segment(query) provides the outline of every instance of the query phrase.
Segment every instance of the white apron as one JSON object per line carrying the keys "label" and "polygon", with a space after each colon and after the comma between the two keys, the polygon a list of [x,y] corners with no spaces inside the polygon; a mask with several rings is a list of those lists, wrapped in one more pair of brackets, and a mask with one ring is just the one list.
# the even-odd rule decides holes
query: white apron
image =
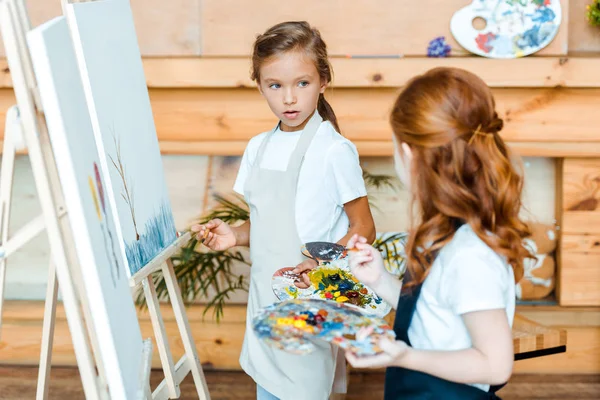
{"label": "white apron", "polygon": [[316,110],[306,126],[292,154],[286,171],[267,170],[260,167],[263,154],[268,142],[277,128],[267,134],[260,147],[244,187],[244,195],[250,209],[250,255],[252,262],[246,322],[246,330],[240,360],[241,367],[259,385],[275,396],[283,400],[327,400],[331,391],[335,369],[336,352],[329,344],[319,345],[314,352],[307,355],[294,355],[268,346],[259,341],[251,327],[252,318],[260,308],[279,302],[271,287],[271,278],[275,271],[286,266],[294,266],[306,259],[301,253],[300,249],[302,242],[298,234],[296,223],[296,191],[300,169],[306,152],[322,121],[321,117]]}

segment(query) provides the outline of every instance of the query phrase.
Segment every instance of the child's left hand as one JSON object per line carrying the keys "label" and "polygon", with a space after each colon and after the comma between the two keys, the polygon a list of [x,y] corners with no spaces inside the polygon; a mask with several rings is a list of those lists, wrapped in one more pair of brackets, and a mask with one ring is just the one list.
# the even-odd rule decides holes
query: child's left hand
{"label": "child's left hand", "polygon": [[390,341],[389,339],[383,338],[378,344],[383,352],[379,354],[372,356],[357,357],[349,352],[345,352],[346,358],[351,365],[356,368],[381,368],[393,366],[400,366],[402,360],[410,350],[409,346],[404,342],[399,340],[397,341]]}
{"label": "child's left hand", "polygon": [[304,289],[308,288],[311,284],[310,280],[307,274],[309,271],[317,267],[318,263],[312,259],[307,259],[301,263],[296,266],[291,272],[300,276],[300,280],[295,282],[294,281],[294,285],[299,288]]}

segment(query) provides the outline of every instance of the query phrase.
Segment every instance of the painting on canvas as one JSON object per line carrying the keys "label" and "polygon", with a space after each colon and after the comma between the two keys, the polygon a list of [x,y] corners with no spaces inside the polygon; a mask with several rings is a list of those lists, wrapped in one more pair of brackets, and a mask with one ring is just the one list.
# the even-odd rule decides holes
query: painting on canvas
{"label": "painting on canvas", "polygon": [[99,167],[100,161],[75,56],[65,17],[58,17],[29,32],[27,38],[54,154],[79,261],[97,343],[97,351],[104,367],[111,398],[134,398],[137,392],[142,361],[142,339],[135,308],[131,294],[114,218],[108,204],[105,178]]}
{"label": "painting on canvas", "polygon": [[167,189],[154,121],[129,1],[115,0],[67,4],[66,11],[68,24],[71,32],[98,147],[101,157],[100,166],[107,179],[107,190],[109,198],[117,212],[116,217],[129,270],[132,275],[145,265],[164,249],[176,240],[177,234]]}

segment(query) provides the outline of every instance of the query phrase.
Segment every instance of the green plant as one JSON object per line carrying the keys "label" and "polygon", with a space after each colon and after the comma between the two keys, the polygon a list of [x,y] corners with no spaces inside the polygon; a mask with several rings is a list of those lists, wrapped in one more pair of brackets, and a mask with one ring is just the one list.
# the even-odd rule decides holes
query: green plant
{"label": "green plant", "polygon": [[594,0],[591,4],[587,5],[586,10],[586,14],[588,21],[591,25],[598,26],[600,26],[600,0]]}
{"label": "green plant", "polygon": [[[197,300],[203,300],[207,301],[203,316],[212,308],[214,317],[218,322],[222,317],[225,303],[235,291],[240,290],[248,291],[248,281],[245,276],[236,274],[234,268],[237,263],[250,265],[243,252],[236,249],[217,252],[211,251],[200,245],[197,239],[193,238],[172,259],[184,302],[189,304]],[[231,224],[236,224],[250,219],[248,207],[242,196],[236,194],[228,197],[217,194],[214,196],[217,204],[209,213],[198,219],[198,223],[205,223],[212,219],[217,218]],[[363,177],[368,190],[378,190],[386,188],[398,189],[397,181],[389,175],[377,175],[364,171]],[[168,298],[168,292],[162,274],[157,274],[153,277],[158,298],[162,300]],[[391,254],[396,245],[397,235],[391,235],[390,237],[376,242],[376,248]],[[137,299],[138,305],[145,305],[143,292],[139,292]],[[374,203],[370,200],[371,207],[376,207]]]}

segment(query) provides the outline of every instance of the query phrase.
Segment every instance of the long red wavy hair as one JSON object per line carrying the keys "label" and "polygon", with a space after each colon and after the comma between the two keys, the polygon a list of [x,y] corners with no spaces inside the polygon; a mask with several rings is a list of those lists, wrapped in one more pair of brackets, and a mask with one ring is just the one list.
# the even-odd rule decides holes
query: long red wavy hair
{"label": "long red wavy hair", "polygon": [[451,240],[460,225],[469,224],[478,237],[507,260],[514,270],[516,282],[523,276],[523,260],[531,255],[521,242],[531,233],[526,225],[519,217],[523,179],[520,171],[516,170],[511,153],[498,133],[504,125],[495,110],[495,102],[490,89],[479,77],[467,71],[454,68],[436,68],[411,80],[400,93],[391,112],[390,122],[398,143],[408,143],[413,155],[410,174],[413,203],[410,234],[406,247],[411,284],[423,282],[439,250]]}

